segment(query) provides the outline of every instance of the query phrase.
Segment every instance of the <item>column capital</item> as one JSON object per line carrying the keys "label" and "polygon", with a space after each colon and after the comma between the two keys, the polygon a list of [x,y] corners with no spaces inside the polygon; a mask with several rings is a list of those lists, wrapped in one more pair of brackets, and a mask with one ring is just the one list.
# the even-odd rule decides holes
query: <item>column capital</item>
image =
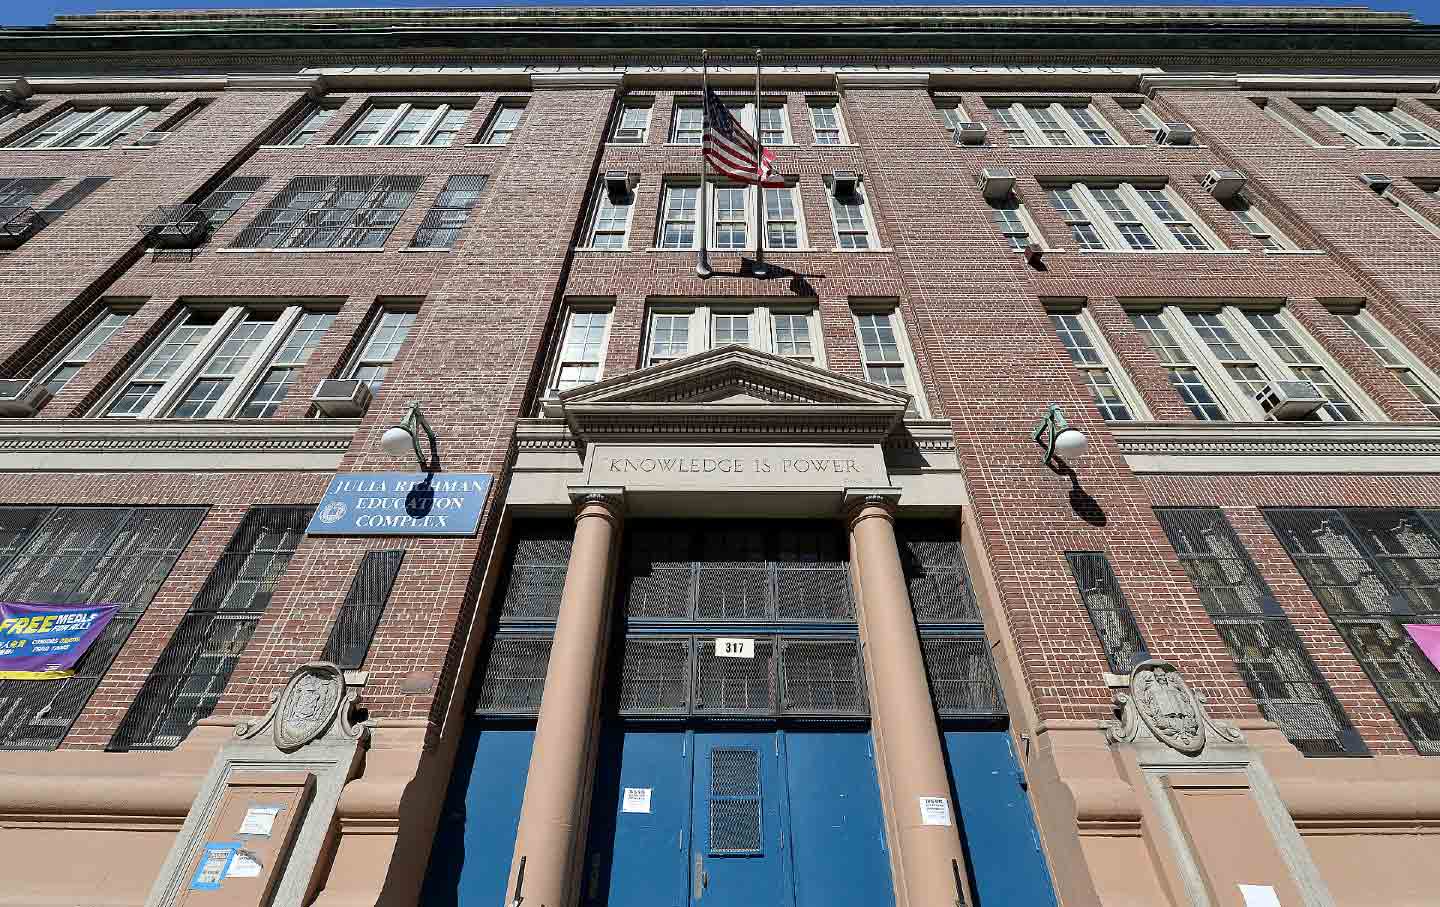
{"label": "column capital", "polygon": [[613,519],[618,520],[623,518],[625,510],[625,491],[623,487],[613,486],[595,486],[585,485],[568,487],[568,492],[573,505],[575,506],[577,519],[589,508],[602,508]]}
{"label": "column capital", "polygon": [[852,525],[860,520],[874,516],[881,516],[892,520],[898,507],[901,489],[894,487],[854,487],[845,489],[843,508],[848,520]]}

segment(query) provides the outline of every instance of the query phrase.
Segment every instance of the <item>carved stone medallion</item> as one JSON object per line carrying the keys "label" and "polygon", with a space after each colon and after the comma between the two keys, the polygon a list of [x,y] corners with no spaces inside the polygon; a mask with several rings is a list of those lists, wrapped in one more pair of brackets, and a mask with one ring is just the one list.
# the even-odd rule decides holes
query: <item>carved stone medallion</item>
{"label": "carved stone medallion", "polygon": [[282,750],[297,749],[323,734],[335,717],[341,704],[345,685],[341,672],[333,664],[313,663],[303,667],[292,676],[280,698],[274,724],[275,745]]}
{"label": "carved stone medallion", "polygon": [[1106,732],[1113,742],[1135,742],[1143,727],[1154,738],[1182,754],[1194,756],[1202,752],[1210,735],[1232,743],[1244,739],[1238,729],[1209,717],[1204,708],[1204,697],[1190,689],[1177,669],[1171,663],[1152,658],[1134,667],[1126,690],[1115,696],[1121,712],[1119,721],[1111,724]]}

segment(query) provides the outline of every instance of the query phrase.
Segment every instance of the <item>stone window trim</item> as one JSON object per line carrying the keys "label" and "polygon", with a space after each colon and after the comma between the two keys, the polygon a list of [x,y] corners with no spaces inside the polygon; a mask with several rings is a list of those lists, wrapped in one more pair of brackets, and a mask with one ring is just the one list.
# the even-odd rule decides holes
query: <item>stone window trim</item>
{"label": "stone window trim", "polygon": [[[302,370],[339,307],[335,303],[317,300],[278,300],[272,303],[233,305],[193,302],[182,305],[177,316],[139,356],[126,374],[91,408],[90,416],[129,419],[194,418],[210,420],[240,418],[241,411],[257,400],[256,395],[272,369]],[[174,416],[171,411],[188,402],[187,397],[205,379],[223,382],[223,391],[210,402],[199,416]],[[248,323],[250,315],[273,320],[253,344],[231,355],[224,353],[228,341],[233,345],[240,336],[235,331]],[[204,377],[216,357],[236,360],[224,374],[210,379]],[[305,317],[313,315],[329,316],[321,327]],[[306,340],[301,349],[292,350],[289,343],[295,339]],[[169,356],[174,366],[168,369],[156,357]],[[152,360],[160,366],[150,375]]]}
{"label": "stone window trim", "polygon": [[812,130],[813,144],[843,146],[854,144],[850,137],[840,98],[833,95],[807,96],[806,104]]}
{"label": "stone window trim", "polygon": [[1417,356],[1366,307],[1327,306],[1327,310],[1342,322],[1346,327],[1406,389],[1408,393],[1436,419],[1440,419],[1440,375]]}
{"label": "stone window trim", "polygon": [[[1339,365],[1283,305],[1242,305],[1229,302],[1176,300],[1156,304],[1123,304],[1128,315],[1148,314],[1157,316],[1189,359],[1187,365],[1197,369],[1229,420],[1263,422],[1266,416],[1235,372],[1239,369],[1258,369],[1265,381],[1311,380],[1296,373],[1295,368],[1320,369],[1366,422],[1387,421],[1383,413]],[[1304,362],[1287,363],[1253,323],[1253,315],[1277,317],[1279,325],[1300,344],[1306,355]],[[1342,421],[1326,409],[1319,410],[1320,421]],[[1228,333],[1227,351],[1216,352]],[[1194,316],[1202,316],[1211,326],[1198,325]]]}
{"label": "stone window trim", "polygon": [[[438,100],[411,101],[384,98],[367,101],[347,125],[336,141],[337,145],[352,147],[441,147],[451,145],[462,130],[471,109],[470,103]],[[390,111],[389,116],[375,117],[376,112]],[[364,142],[355,140],[366,133],[370,135]],[[413,134],[413,141],[399,140]]]}
{"label": "stone window trim", "polygon": [[106,301],[88,317],[79,322],[82,326],[57,354],[49,358],[31,379],[31,384],[44,384],[53,395],[57,395],[111,338],[120,331],[140,306],[139,302]]}
{"label": "stone window trim", "polygon": [[590,251],[629,251],[629,244],[637,197],[637,190],[627,187],[623,196],[615,196],[610,193],[606,180],[602,177],[595,184],[587,218],[584,242],[578,249]]}
{"label": "stone window trim", "polygon": [[[707,250],[714,252],[755,252],[755,187],[713,178],[707,182],[707,215],[706,236]],[[699,181],[692,177],[676,177],[663,180],[656,223],[655,246],[649,251],[695,251],[699,242],[699,199],[695,197],[693,210],[689,208],[689,198],[699,186]],[[792,223],[789,219],[771,219],[768,201],[765,207],[765,250],[778,252],[815,251],[809,244],[803,204],[798,183],[791,178],[784,187],[766,187],[766,193],[781,192],[789,194],[799,246],[794,247],[778,246],[771,243],[771,226]],[[716,199],[723,192],[738,191],[744,194],[740,219],[726,220],[726,212],[733,212],[733,206],[727,206],[725,213],[721,211]],[[744,245],[721,244],[718,227],[734,227],[743,224]],[[675,190],[689,193],[682,204]],[[690,238],[687,243],[681,238],[688,232]]]}
{"label": "stone window trim", "polygon": [[18,135],[12,137],[4,144],[8,150],[65,150],[80,149],[91,150],[115,146],[123,136],[135,130],[152,114],[165,108],[170,102],[117,102],[110,105],[65,103],[57,106]]}
{"label": "stone window trim", "polygon": [[987,201],[991,214],[992,223],[1005,239],[1012,252],[1024,252],[1027,245],[1033,243],[1045,251],[1050,248],[1042,231],[1023,198],[1017,193],[1013,192],[1005,200],[997,202]]}
{"label": "stone window trim", "polygon": [[514,132],[518,130],[523,122],[528,103],[527,98],[500,98],[495,103],[478,137],[477,144],[491,146],[501,146],[509,144]]}
{"label": "stone window trim", "polygon": [[972,121],[972,117],[966,110],[963,98],[957,95],[938,95],[932,95],[932,101],[941,124],[949,136],[958,128],[959,123]]}
{"label": "stone window trim", "polygon": [[[1045,303],[1045,311],[1059,335],[1060,329],[1056,319],[1074,319],[1074,325],[1067,328],[1070,333],[1079,333],[1075,340],[1087,340],[1090,354],[1075,350],[1065,336],[1059,337],[1073,365],[1081,373],[1085,384],[1103,418],[1107,421],[1150,421],[1153,417],[1141,394],[1130,378],[1117,355],[1087,307],[1082,302],[1053,301]],[[1099,391],[1094,382],[1107,380],[1129,413],[1129,419],[1114,418],[1098,397]]]}
{"label": "stone window trim", "polygon": [[[825,368],[823,335],[817,305],[803,302],[756,302],[740,299],[732,301],[716,300],[693,301],[677,299],[651,302],[647,307],[644,341],[642,346],[643,366],[655,365],[731,343],[737,343]],[[790,325],[777,325],[777,316],[803,315],[810,353],[799,352]],[[661,319],[684,319],[662,325]],[[737,333],[744,336],[744,340],[737,339]]]}
{"label": "stone window trim", "polygon": [[387,299],[377,302],[368,315],[358,341],[345,359],[339,374],[346,379],[358,379],[366,381],[373,393],[378,393],[386,375],[398,357],[420,311],[421,300],[400,299]]}
{"label": "stone window trim", "polygon": [[986,97],[982,99],[991,116],[997,120],[1010,147],[1113,147],[1127,144],[1114,126],[1107,121],[1090,98],[1018,97]]}
{"label": "stone window trim", "polygon": [[[1079,251],[1088,253],[1159,254],[1164,253],[1205,254],[1232,252],[1165,178],[1123,179],[1086,177],[1043,176],[1036,178],[1049,197],[1051,209],[1068,226],[1071,240]],[[1174,214],[1161,214],[1160,207],[1171,209]]]}
{"label": "stone window trim", "polygon": [[[567,303],[551,367],[546,382],[547,398],[554,399],[560,392],[603,380],[611,335],[615,319],[615,301],[598,300],[573,300]],[[572,381],[566,380],[564,376],[567,369],[575,369],[583,375],[584,370],[594,367],[590,377]],[[598,348],[593,336],[594,322],[597,316],[603,316]],[[596,354],[592,357],[589,353],[593,349]],[[588,316],[582,323],[582,316]]]}
{"label": "stone window trim", "polygon": [[617,107],[615,118],[607,140],[610,144],[637,145],[648,144],[656,98],[648,96],[625,96]]}
{"label": "stone window trim", "polygon": [[[892,370],[898,368],[903,378],[903,386],[892,382],[872,382],[909,393],[911,397],[911,412],[920,418],[930,418],[931,409],[914,349],[909,339],[906,322],[898,303],[893,300],[852,300],[850,304],[851,315],[860,353],[864,378],[871,381],[871,368]],[[877,358],[871,355],[874,350],[867,350],[864,332],[866,316],[883,319],[894,334],[897,349],[895,357]]]}
{"label": "stone window trim", "polygon": [[1266,209],[1245,191],[1219,203],[1265,252],[1315,251],[1303,248],[1284,231],[1272,218]]}

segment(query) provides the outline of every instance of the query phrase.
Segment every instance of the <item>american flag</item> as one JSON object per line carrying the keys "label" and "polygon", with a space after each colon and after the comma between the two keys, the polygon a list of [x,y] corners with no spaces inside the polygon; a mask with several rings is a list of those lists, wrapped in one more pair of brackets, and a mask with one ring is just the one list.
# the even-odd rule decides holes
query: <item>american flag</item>
{"label": "american flag", "polygon": [[770,149],[761,149],[760,143],[737,121],[717,95],[707,87],[705,93],[705,127],[703,139],[703,155],[720,172],[737,181],[768,186],[782,186],[786,184],[773,173],[775,155]]}

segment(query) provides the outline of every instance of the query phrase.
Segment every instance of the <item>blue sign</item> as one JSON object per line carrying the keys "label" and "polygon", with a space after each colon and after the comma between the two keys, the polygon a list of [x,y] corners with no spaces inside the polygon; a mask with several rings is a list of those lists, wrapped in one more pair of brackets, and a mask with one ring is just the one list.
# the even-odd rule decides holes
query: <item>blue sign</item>
{"label": "blue sign", "polygon": [[475,534],[492,481],[490,474],[456,473],[345,473],[334,476],[307,529],[308,535],[469,536]]}
{"label": "blue sign", "polygon": [[190,886],[191,890],[220,890],[223,881],[228,873],[235,856],[240,847],[239,842],[210,842],[205,844],[200,860],[192,876]]}

